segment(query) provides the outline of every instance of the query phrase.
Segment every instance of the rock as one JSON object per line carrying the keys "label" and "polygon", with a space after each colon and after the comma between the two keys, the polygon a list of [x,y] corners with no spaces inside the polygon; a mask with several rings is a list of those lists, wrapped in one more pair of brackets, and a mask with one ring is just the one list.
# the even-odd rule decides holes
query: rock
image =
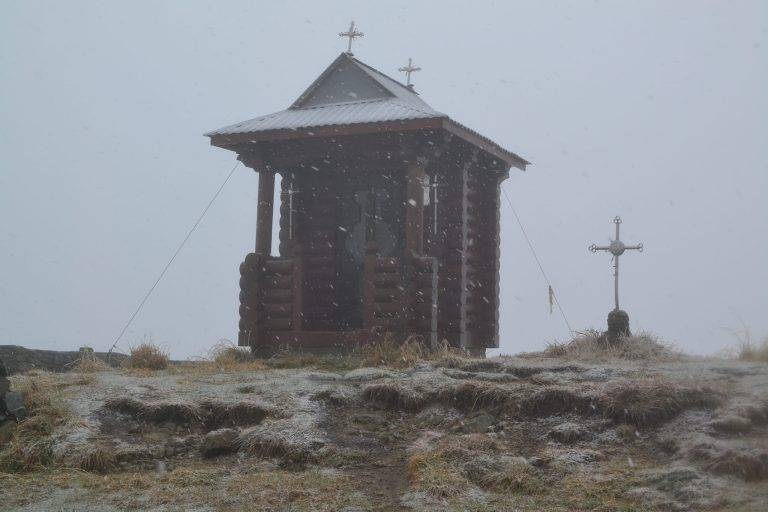
{"label": "rock", "polygon": [[415,440],[406,448],[406,452],[410,455],[421,452],[425,453],[433,449],[438,441],[443,438],[444,434],[440,432],[428,430],[425,430],[420,433],[419,437]]}
{"label": "rock", "polygon": [[233,429],[226,428],[208,432],[203,438],[200,447],[201,454],[206,457],[212,457],[236,451],[237,449],[238,432]]}
{"label": "rock", "polygon": [[484,413],[476,416],[465,422],[464,429],[466,432],[483,433],[488,431],[497,421],[495,417],[489,414]]}
{"label": "rock", "polygon": [[6,411],[18,421],[22,421],[27,417],[27,413],[22,394],[15,392],[9,392],[5,394],[4,400]]}
{"label": "rock", "polygon": [[629,325],[629,316],[625,311],[616,309],[610,312],[607,319],[608,329],[606,333],[606,339],[609,346],[615,346],[618,344],[621,337],[627,336],[631,336]]}
{"label": "rock", "polygon": [[1,360],[0,361],[0,401],[2,398],[10,389],[10,383],[7,378],[7,372]]}
{"label": "rock", "polygon": [[549,437],[563,444],[570,444],[588,437],[589,436],[589,432],[578,424],[567,422],[556,426],[548,433]]}
{"label": "rock", "polygon": [[399,376],[398,373],[382,368],[360,368],[350,371],[344,375],[344,380],[355,382],[365,382],[379,379],[390,378],[395,378]]}

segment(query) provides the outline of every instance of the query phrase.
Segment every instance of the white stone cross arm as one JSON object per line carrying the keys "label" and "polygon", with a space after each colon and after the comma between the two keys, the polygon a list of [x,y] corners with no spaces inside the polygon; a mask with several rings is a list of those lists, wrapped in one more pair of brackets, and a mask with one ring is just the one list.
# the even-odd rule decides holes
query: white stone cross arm
{"label": "white stone cross arm", "polygon": [[615,239],[607,246],[599,246],[592,244],[589,248],[590,252],[605,251],[610,252],[614,258],[614,272],[615,310],[619,310],[619,295],[618,291],[619,273],[619,257],[627,250],[637,250],[642,252],[644,248],[642,243],[634,245],[626,245],[620,238],[620,225],[623,221],[618,216],[614,218],[615,228]]}

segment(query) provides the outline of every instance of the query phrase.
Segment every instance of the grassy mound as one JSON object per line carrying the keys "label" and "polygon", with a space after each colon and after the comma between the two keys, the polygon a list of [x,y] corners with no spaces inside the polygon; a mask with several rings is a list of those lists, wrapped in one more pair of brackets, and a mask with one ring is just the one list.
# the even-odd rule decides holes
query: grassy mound
{"label": "grassy mound", "polygon": [[721,402],[721,396],[710,388],[695,386],[687,386],[657,379],[646,379],[621,382],[611,385],[600,399],[600,405],[606,416],[618,423],[627,423],[639,427],[648,427],[658,425],[673,418],[685,410],[699,408],[708,409],[716,407]]}
{"label": "grassy mound", "polygon": [[579,334],[570,341],[565,343],[552,343],[540,354],[547,357],[582,360],[595,360],[618,359],[635,360],[652,362],[677,361],[684,359],[684,356],[649,332],[641,332],[635,335],[621,337],[617,345],[608,345],[603,334],[595,330],[588,330]]}
{"label": "grassy mound", "polygon": [[206,399],[194,402],[179,400],[169,400],[147,401],[128,396],[120,396],[107,399],[105,403],[105,408],[124,413],[138,420],[156,424],[165,422],[203,426],[210,429],[231,426],[244,426],[258,424],[267,416],[282,417],[282,412],[271,406],[260,402],[243,400],[234,402]]}

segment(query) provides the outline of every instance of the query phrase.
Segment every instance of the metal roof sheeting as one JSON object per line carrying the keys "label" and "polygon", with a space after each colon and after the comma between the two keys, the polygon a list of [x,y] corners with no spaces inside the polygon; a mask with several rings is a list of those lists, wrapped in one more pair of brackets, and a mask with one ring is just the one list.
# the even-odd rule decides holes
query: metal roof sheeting
{"label": "metal roof sheeting", "polygon": [[[517,155],[467,127],[452,120],[423,101],[415,91],[375,69],[345,53],[337,57],[288,109],[228,126],[206,133],[208,137],[251,134],[280,130],[304,130],[321,127],[405,121],[421,119],[440,119],[449,126],[454,126],[480,139],[484,143],[512,158],[515,166],[524,169],[528,162]],[[358,97],[367,97],[363,100],[338,102],[337,98]],[[373,91],[370,84],[376,84],[380,87]],[[312,98],[311,106],[303,106]]]}
{"label": "metal roof sheeting", "polygon": [[271,130],[296,129],[336,125],[345,125],[361,123],[369,123],[446,117],[445,115],[430,108],[419,108],[398,98],[390,98],[358,102],[341,103],[298,109],[289,109],[256,118],[229,126],[207,133],[207,136],[251,133]]}

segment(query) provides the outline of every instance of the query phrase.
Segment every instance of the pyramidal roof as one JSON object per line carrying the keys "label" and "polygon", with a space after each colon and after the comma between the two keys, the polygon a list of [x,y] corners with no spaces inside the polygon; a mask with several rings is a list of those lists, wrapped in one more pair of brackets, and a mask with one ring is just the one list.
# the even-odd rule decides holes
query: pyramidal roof
{"label": "pyramidal roof", "polygon": [[268,134],[303,130],[326,127],[347,127],[351,125],[382,125],[395,123],[399,125],[409,121],[432,120],[429,127],[443,127],[461,136],[466,135],[479,138],[483,145],[492,145],[492,152],[514,166],[523,169],[528,162],[511,152],[500,147],[488,139],[452,120],[423,101],[415,91],[346,53],[342,53],[326,69],[296,100],[288,109],[262,116],[218,129],[204,134],[212,139],[212,144],[217,145],[216,140],[247,135],[259,136],[259,140],[269,140]]}

